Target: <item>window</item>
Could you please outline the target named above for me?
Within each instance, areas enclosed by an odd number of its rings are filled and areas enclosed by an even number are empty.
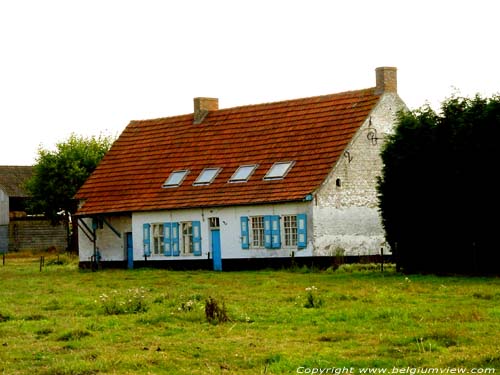
[[[255,216],[251,217],[245,216],[240,217],[241,243],[242,249],[270,249],[293,248],[303,249],[307,247],[307,214],[298,214],[296,215],[271,215]]]
[[[193,230],[192,223],[190,222],[184,222],[182,223],[181,224],[181,243],[180,250],[181,254],[186,255],[192,254],[193,252]]]
[[[267,180],[280,179],[284,178],[294,164],[296,162],[292,161],[289,161],[285,162],[278,162],[276,163],[272,166],[264,177],[264,180]]]
[[[163,253],[164,239],[164,228],[163,224],[151,224],[152,233],[153,247],[153,255],[160,255]]]
[[[173,171],[168,178],[161,187],[167,188],[165,187],[176,187],[180,186],[189,171],[187,170],[180,170],[178,171]]]
[[[215,178],[219,173],[221,170],[221,168],[205,168],[200,174],[197,178],[193,185],[207,185],[211,183],[212,183]]]
[[[297,246],[297,216],[295,215],[288,215],[283,217],[284,240],[284,246],[294,247]]]
[[[265,217],[261,216],[250,217],[251,231],[250,230],[251,238],[251,247],[258,248],[263,248],[264,246],[264,218]]]
[[[232,176],[229,181],[232,182],[246,182],[254,172],[258,165],[241,165],[235,172]]]

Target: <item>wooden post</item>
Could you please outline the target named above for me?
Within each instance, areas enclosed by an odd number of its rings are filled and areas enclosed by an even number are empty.
[[[40,272],[42,272],[42,268],[44,264],[44,256],[41,256],[40,259]]]
[[[3,253],[3,266],[5,266],[5,253]]]
[[[381,271],[383,274],[384,270],[384,249],[385,248],[381,247]]]

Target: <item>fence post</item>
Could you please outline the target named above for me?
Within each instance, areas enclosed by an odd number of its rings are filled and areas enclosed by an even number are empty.
[[[384,270],[384,249],[382,246],[380,251],[381,253],[381,271],[383,274]]]

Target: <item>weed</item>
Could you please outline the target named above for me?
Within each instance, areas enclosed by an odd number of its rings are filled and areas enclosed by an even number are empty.
[[[86,330],[76,329],[77,330],[70,331],[65,333],[58,337],[57,341],[76,341],[88,336],[92,336],[90,332]]]
[[[306,288],[306,301],[304,305],[305,308],[319,308],[323,306],[323,299],[321,299],[318,295],[317,289],[315,286],[311,286]]]
[[[44,308],[46,311],[54,311],[62,309],[62,306],[60,302],[56,299],[51,299],[46,305]]]
[[[205,303],[205,316],[208,322],[215,324],[230,321],[230,320],[227,314],[226,307],[224,301],[220,304],[214,297],[209,297]]]
[[[106,315],[132,314],[145,312],[148,310],[148,306],[145,300],[145,288],[135,288],[133,289],[129,289],[124,292],[120,292],[117,290],[113,290],[109,295],[105,294],[101,294],[99,298],[100,303],[103,310]]]
[[[9,321],[11,318],[12,317],[8,314],[0,312],[0,323],[3,322]]]

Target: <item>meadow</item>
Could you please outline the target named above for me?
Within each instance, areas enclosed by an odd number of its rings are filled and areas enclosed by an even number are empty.
[[[463,369],[469,372],[491,373],[500,371],[500,278],[446,277],[399,274],[390,266],[382,274],[376,265],[343,265],[338,270],[316,271],[306,269],[241,272],[175,271],[149,269],[84,271],[78,269],[76,259],[47,257],[41,272],[38,258],[13,257],[9,254],[4,265],[0,264],[0,374],[285,374],[308,373],[360,373],[367,370],[394,373],[413,373],[430,368],[438,368],[449,373]],[[208,319],[208,307],[220,312]]]

